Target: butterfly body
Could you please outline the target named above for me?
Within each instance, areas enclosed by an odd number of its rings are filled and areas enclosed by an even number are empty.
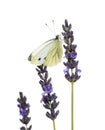
[[[48,66],[53,66],[57,64],[61,61],[62,57],[63,50],[62,49],[62,44],[61,40],[57,34],[56,38],[52,39],[48,41],[43,44],[29,55],[28,59],[31,63],[36,65],[39,66],[43,64],[43,65]]]

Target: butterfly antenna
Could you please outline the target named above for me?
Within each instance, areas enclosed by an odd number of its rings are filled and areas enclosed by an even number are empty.
[[[53,26],[54,35],[56,36],[55,29],[55,24],[54,20],[52,20]]]
[[[47,23],[45,23],[45,24],[52,33],[54,34],[54,33]]]

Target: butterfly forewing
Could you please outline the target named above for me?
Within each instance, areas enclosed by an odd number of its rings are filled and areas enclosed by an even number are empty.
[[[48,41],[50,42],[47,42],[43,44],[30,54],[29,58],[28,58],[31,63],[36,65],[39,66],[37,65],[42,65],[44,62],[48,53],[50,48],[51,48],[52,44],[53,41]]]
[[[52,39],[48,41],[43,44],[38,48],[34,51],[32,52],[28,58],[28,59],[31,63],[36,65],[39,66],[43,64],[46,66],[52,66],[57,64],[61,61],[62,55],[62,45],[61,41],[60,41],[58,36],[54,39]]]

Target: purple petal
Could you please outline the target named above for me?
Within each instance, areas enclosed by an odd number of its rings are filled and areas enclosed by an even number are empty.
[[[77,53],[75,52],[71,52],[70,55],[71,58],[75,59],[77,55]]]
[[[69,72],[69,67],[66,67],[65,71],[64,69],[64,74],[68,74]]]
[[[76,68],[75,71],[76,73],[80,73],[82,71],[80,69]]]
[[[51,86],[50,85],[46,85],[44,86],[43,87],[44,92],[43,95],[44,95],[52,92],[53,90]]]

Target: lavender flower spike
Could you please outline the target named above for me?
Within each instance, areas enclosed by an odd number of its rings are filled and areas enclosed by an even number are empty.
[[[64,71],[65,78],[71,83],[71,130],[74,130],[74,82],[76,82],[80,77],[79,73],[82,71],[79,69],[78,68],[78,61],[76,60],[77,54],[76,49],[77,45],[73,44],[74,38],[73,31],[71,29],[72,27],[70,23],[69,25],[67,20],[66,19],[64,25],[62,25],[62,27],[64,32],[62,34],[64,38],[65,45],[63,46],[65,50],[65,54],[66,62],[64,62],[65,67],[66,67]]]
[[[77,45],[73,44],[74,38],[73,31],[71,30],[72,26],[70,23],[69,25],[67,20],[65,20],[65,24],[63,25],[62,26],[64,32],[62,34],[64,38],[65,45],[63,46],[65,50],[66,63],[65,61],[64,64],[66,67],[65,71],[64,69],[65,78],[70,82],[76,82],[80,77],[81,76],[77,73],[81,72],[81,70],[76,68],[78,68],[78,61],[76,60],[77,54],[76,49]]]
[[[19,111],[19,112],[22,117],[23,118],[19,120],[27,127],[22,126],[20,129],[21,130],[31,130],[32,126],[31,124],[28,128],[27,126],[31,119],[31,117],[28,117],[30,111],[29,107],[30,109],[30,107],[29,103],[26,103],[27,99],[25,96],[24,97],[22,92],[19,92],[20,97],[17,99],[17,100],[19,104],[18,103]]]
[[[40,78],[40,81],[39,82],[41,86],[43,91],[42,96],[41,102],[42,102],[44,107],[48,110],[50,110],[46,112],[46,116],[52,120],[54,121],[57,117],[59,113],[59,110],[55,110],[59,104],[60,103],[56,101],[57,97],[55,93],[51,93],[53,92],[53,90],[51,82],[51,78],[48,78],[48,74],[47,67],[42,65],[40,67],[39,65],[37,69],[36,67],[36,69]]]

